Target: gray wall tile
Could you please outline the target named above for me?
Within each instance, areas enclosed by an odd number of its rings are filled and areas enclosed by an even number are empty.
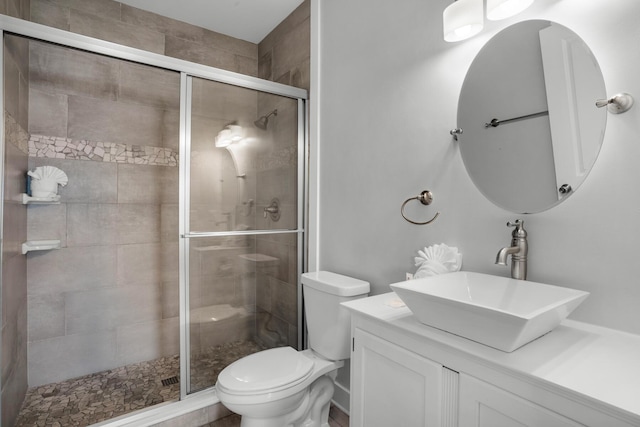
[[[117,233],[117,244],[146,243],[160,242],[160,206],[156,204],[117,204],[118,210],[116,227]]]
[[[59,204],[57,205],[28,205],[28,212],[27,240],[60,240],[62,248],[67,246],[67,217],[66,204]]]
[[[120,365],[124,365],[174,355],[179,353],[179,317],[133,324],[118,328],[117,351],[117,357]]]
[[[189,41],[199,43],[203,43],[204,29],[193,25],[130,6],[123,4],[121,12],[121,18],[123,22],[146,28],[163,34],[172,36]]]
[[[160,285],[155,283],[148,283],[135,286],[120,286],[105,288],[100,288],[87,291],[70,292],[64,293],[66,335],[101,331],[114,330],[119,327],[140,322],[161,319],[161,292]]]
[[[178,203],[178,167],[168,167],[122,164],[118,164],[118,203]]]
[[[309,24],[304,22],[310,17],[310,0],[306,0],[297,8],[269,34],[259,43],[259,55],[262,56],[267,51],[271,49],[280,41],[284,38],[290,37],[292,33],[296,31],[297,27],[304,23],[307,25]]]
[[[4,202],[4,219],[3,223],[4,231],[4,237],[2,250],[3,262],[7,261],[15,257],[23,257],[21,253],[21,244],[26,241],[26,206],[19,203]],[[17,276],[15,280],[20,280]]]
[[[63,293],[48,293],[47,294],[31,295],[28,298],[28,333],[29,341],[36,341],[56,337],[60,337],[65,335],[65,305]]]
[[[3,383],[1,403],[2,405],[2,415],[1,422],[3,426],[7,425],[9,426],[13,425],[21,406],[28,387],[27,370],[26,344],[23,351],[21,351],[15,364],[10,374]]]
[[[206,29],[203,29],[203,45],[215,46],[220,49],[222,49],[232,53],[250,58],[257,59],[258,55],[258,45],[244,40],[239,39],[223,34]]]
[[[68,95],[51,93],[32,88],[29,94],[29,133],[33,134],[50,136],[67,137],[68,107]]]
[[[183,39],[171,36],[166,36],[165,43],[165,55],[222,69],[232,71],[236,71],[237,67],[234,53],[212,46],[196,44]]]
[[[28,158],[26,154],[20,150],[14,145],[10,143],[5,146],[5,166],[4,174],[5,178],[4,189],[4,199],[8,201],[17,202],[21,201],[21,194],[25,192],[26,188],[26,175],[28,163]]]
[[[199,291],[200,294],[195,302],[200,306],[208,306],[224,304],[237,305],[241,302],[241,289],[238,276],[234,275],[229,277],[205,276],[201,277],[201,283]]]
[[[119,99],[135,103],[155,106],[164,109],[178,110],[180,105],[180,75],[178,72],[165,70],[148,66],[121,61],[120,64],[121,71],[120,76],[120,84]]]
[[[161,255],[162,259],[161,274],[163,282],[167,282],[178,283],[179,279],[179,245],[177,241],[175,242],[161,242]]]
[[[271,278],[270,283],[272,290],[271,294],[272,300],[272,313],[276,316],[293,325],[297,324],[297,293],[296,286],[290,283]]]
[[[48,44],[41,42],[30,42],[30,87],[51,92],[75,95],[82,95],[96,98],[111,99],[116,99],[118,91],[118,79],[119,73],[118,60],[72,49]]]
[[[245,317],[236,317],[215,322],[211,321],[200,324],[200,345],[203,350],[209,347],[217,346],[237,341],[251,339],[255,333],[255,315],[249,315]]]
[[[4,322],[2,329],[2,375],[1,379],[5,385],[7,381],[12,375],[17,368],[26,357],[27,330],[26,325],[27,320],[26,315],[27,311],[26,302],[22,301],[16,303],[12,310],[16,313],[12,317]]]
[[[86,97],[69,96],[69,113],[68,134],[69,138],[147,146],[162,146],[163,137],[162,130],[162,122],[165,112],[161,109],[137,104],[133,104]]]
[[[179,315],[180,304],[179,303],[179,283],[172,281],[168,282],[162,282],[162,318],[166,319],[173,317],[178,317]]]
[[[72,9],[70,16],[70,31],[76,33],[100,39],[160,54],[164,53],[164,37],[162,34],[137,26],[99,15],[78,11]]]
[[[32,158],[29,158],[29,169],[33,170],[35,167],[48,165],[56,167],[64,171],[68,177],[68,184],[64,187],[59,187],[59,192],[62,203],[115,203],[117,200],[117,186],[118,180],[117,171],[118,166],[114,163],[105,163],[90,161],[84,161],[57,159]]]
[[[93,332],[89,334],[78,334],[31,342],[28,347],[29,357],[29,383],[31,387],[42,385],[109,369],[118,366],[115,360],[116,344],[116,331],[108,332]]]
[[[119,2],[111,0],[54,0],[55,3],[68,8],[86,12],[101,16],[107,18],[116,20],[120,18],[120,11],[121,5]]]
[[[250,58],[242,55],[236,55],[236,71],[239,73],[251,76],[258,77],[259,73],[258,72],[258,60],[254,58]]]
[[[31,5],[30,20],[37,23],[64,30],[68,31],[69,29],[70,9],[45,0],[31,0]]]
[[[28,289],[30,295],[68,292],[72,291],[93,289],[102,287],[115,286],[116,282],[116,248],[112,246],[92,246],[88,247],[72,247],[44,252],[32,252],[28,254],[27,273]]]
[[[161,204],[161,240],[163,243],[168,242],[177,242],[179,237],[179,204]]]
[[[162,255],[162,248],[160,244],[152,243],[144,244],[122,245],[117,247],[118,256],[117,273],[118,285],[134,285],[142,283],[162,283],[161,271]]]
[[[113,245],[118,243],[118,205],[114,204],[68,204],[67,209],[68,220],[67,243],[68,247],[79,246]]]
[[[16,61],[13,55],[5,45],[4,50],[5,55],[4,68],[4,101],[5,109],[15,120],[19,122],[20,108],[20,88],[19,84],[20,78],[20,70]]]
[[[18,317],[21,310],[26,307],[27,300],[26,275],[27,267],[25,257],[21,255],[17,255],[8,258],[4,258],[2,266],[3,270],[2,307],[2,320],[3,324],[7,324],[11,322],[15,322]],[[24,329],[26,333],[26,324]]]
[[[150,204],[69,204],[67,208],[68,224],[67,246],[83,246],[142,243],[152,243],[160,241],[160,210],[158,205]]]

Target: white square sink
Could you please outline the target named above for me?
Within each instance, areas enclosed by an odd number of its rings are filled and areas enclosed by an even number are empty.
[[[533,340],[551,331],[581,303],[590,293],[568,288],[472,272],[456,272],[447,274],[422,278],[389,285],[408,307],[419,321],[425,324],[507,352],[511,352]]]

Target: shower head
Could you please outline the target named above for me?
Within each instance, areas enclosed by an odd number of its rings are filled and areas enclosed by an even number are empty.
[[[267,129],[268,121],[270,116],[272,115],[277,116],[277,109],[275,109],[268,114],[261,117],[255,121],[254,120],[254,125],[260,129],[265,130]]]

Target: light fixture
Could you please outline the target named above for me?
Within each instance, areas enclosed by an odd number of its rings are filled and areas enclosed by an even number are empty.
[[[487,0],[487,19],[492,20],[500,20],[508,18],[517,14],[523,11],[531,5],[535,0]]]
[[[443,20],[444,40],[448,42],[454,42],[463,40],[471,37],[482,31],[484,19],[483,12],[483,0],[457,0],[446,8],[443,13]]]

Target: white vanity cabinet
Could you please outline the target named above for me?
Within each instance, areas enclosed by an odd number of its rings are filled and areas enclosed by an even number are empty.
[[[581,426],[604,427],[640,427],[640,337],[568,320],[554,331],[511,353],[506,353],[427,326],[418,322],[406,307],[402,307],[394,293],[351,301],[343,304],[352,313],[351,398],[350,419],[352,427],[524,427],[574,427]]]
[[[552,427],[578,427],[583,425],[561,415],[504,390],[465,374],[460,374],[459,415],[459,427],[517,427],[528,426],[533,427],[537,426]]]
[[[352,366],[351,393],[352,397],[350,423],[350,427],[380,427],[397,426],[408,427],[439,426],[439,403],[442,365],[436,363],[364,331],[357,328],[354,333],[354,347],[352,357]]]

